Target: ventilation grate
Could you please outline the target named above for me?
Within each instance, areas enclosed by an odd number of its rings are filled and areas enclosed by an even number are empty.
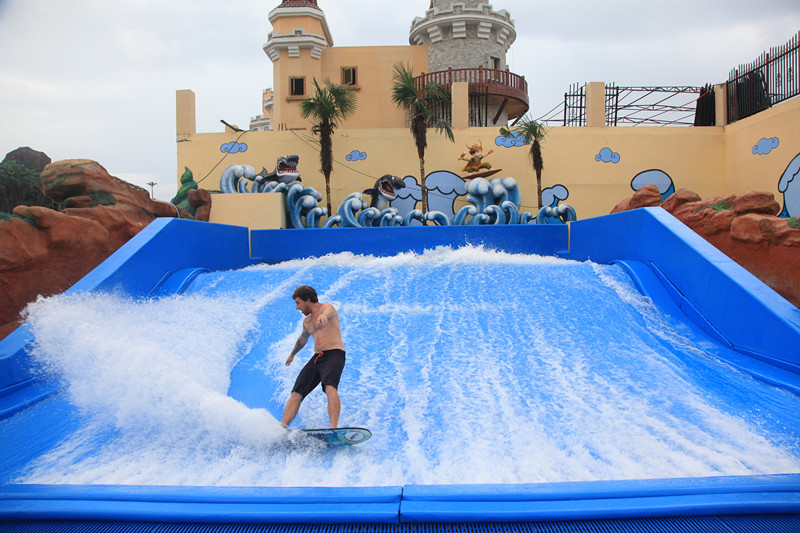
[[[730,516],[710,516],[579,521],[566,522],[438,524],[319,524],[204,524],[74,521],[44,521],[0,522],[0,530],[4,533],[739,533],[795,533],[800,531],[800,515],[734,515]]]

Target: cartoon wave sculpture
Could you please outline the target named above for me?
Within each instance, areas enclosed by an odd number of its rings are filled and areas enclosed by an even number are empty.
[[[411,210],[406,216],[401,216],[396,208],[389,207],[381,210],[368,206],[361,193],[355,192],[347,196],[337,209],[337,213],[326,220],[323,227],[367,227],[410,226],[416,221],[426,220],[437,225],[520,224],[543,224],[564,223],[578,219],[572,206],[565,204],[541,208],[535,218],[528,212],[520,213],[521,195],[516,179],[510,177],[489,179],[475,177],[466,184],[466,199],[471,205],[463,206],[452,218],[440,211],[431,211],[425,214],[417,209]],[[295,227],[318,227],[319,215],[312,217],[306,217],[304,226],[295,225]],[[317,201],[321,201],[321,197],[318,193],[312,197]],[[311,209],[312,200],[309,198],[306,209]],[[292,216],[293,223],[298,224]]]
[[[367,201],[364,201],[362,193],[358,192],[354,192],[347,196],[337,209],[337,214],[329,218],[325,223],[324,227],[328,228],[336,226],[343,227],[383,227],[403,225],[405,221],[399,214],[397,209],[389,207],[383,209],[379,209],[375,207],[368,207]]]
[[[396,208],[390,207],[385,208],[369,207],[361,192],[350,193],[339,206],[335,215],[329,217],[322,227],[374,227],[407,226],[423,221],[428,221],[438,225],[452,225],[562,223],[576,219],[575,210],[567,204],[541,208],[535,218],[528,212],[520,213],[521,193],[515,178],[508,177],[489,180],[482,178],[472,178],[466,185],[466,200],[470,205],[464,206],[451,217],[440,211],[431,211],[423,215],[419,209],[413,209],[403,217]],[[226,184],[225,189],[241,192],[275,192],[284,194],[288,222],[292,228],[319,228],[323,217],[328,214],[327,209],[318,205],[324,198],[319,192],[296,181],[289,184],[274,182],[260,184],[255,181],[255,169],[246,165],[232,165],[223,172],[223,179]],[[248,187],[247,181],[252,181],[253,185]]]
[[[426,219],[440,225],[493,224],[499,225],[506,224],[525,224],[530,223],[533,217],[530,213],[520,213],[521,193],[515,179],[510,177],[504,178],[495,178],[490,181],[484,178],[473,178],[466,185],[466,199],[471,205],[464,206],[453,216],[452,221],[445,213],[433,211],[427,214]]]
[[[299,182],[294,182],[289,185],[281,184],[275,188],[280,190],[273,192],[285,192],[285,197],[288,214],[288,219],[293,228],[315,228],[319,227],[320,218],[327,214],[327,208],[321,207],[318,204],[323,198],[319,192],[310,187],[305,187]]]
[[[541,208],[537,214],[536,223],[541,224],[565,223],[577,220],[576,212],[573,207],[568,204],[563,204],[555,207],[546,206]]]

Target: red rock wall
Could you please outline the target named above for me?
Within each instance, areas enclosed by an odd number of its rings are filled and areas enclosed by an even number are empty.
[[[63,206],[60,211],[39,207],[17,206],[10,218],[0,218],[0,339],[15,328],[21,310],[39,295],[46,296],[62,292],[79,280],[157,217],[194,218],[170,203],[151,200],[147,191],[112,176],[98,163],[88,160],[67,160],[49,164],[42,173],[43,192]],[[207,191],[193,191],[193,205],[198,207],[196,219],[208,221],[211,199]]]
[[[679,190],[663,202],[655,185],[649,185],[639,190],[630,199],[622,200],[611,213],[639,207],[661,206],[716,247],[795,305],[800,307],[800,228],[792,227],[789,219],[776,217],[781,208],[771,193],[750,191],[740,196],[713,197],[703,200],[694,192],[684,189]]]

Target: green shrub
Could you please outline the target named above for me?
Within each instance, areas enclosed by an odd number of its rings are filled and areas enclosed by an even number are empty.
[[[0,212],[11,213],[14,207],[21,205],[34,206],[41,206],[51,208],[55,208],[55,203],[42,192],[41,181],[41,174],[13,161],[0,163]]]

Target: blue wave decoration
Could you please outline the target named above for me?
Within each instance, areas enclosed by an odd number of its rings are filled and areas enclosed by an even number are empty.
[[[419,209],[412,209],[406,214],[401,214],[397,208],[389,207],[382,210],[369,206],[359,191],[349,194],[336,210],[336,214],[327,218],[321,227],[382,227],[418,225],[423,222],[444,226],[454,225],[563,224],[577,219],[575,210],[568,204],[559,204],[556,199],[551,206],[542,207],[535,216],[528,212],[521,212],[521,193],[517,181],[512,177],[488,179],[475,177],[465,184],[465,199],[468,203],[451,216],[441,211],[434,210],[424,214]],[[224,170],[219,186],[223,192],[284,193],[288,224],[293,228],[319,228],[323,217],[328,214],[327,209],[318,205],[324,197],[317,191],[297,181],[287,184],[273,181],[263,182],[253,167],[246,165],[232,165]]]

